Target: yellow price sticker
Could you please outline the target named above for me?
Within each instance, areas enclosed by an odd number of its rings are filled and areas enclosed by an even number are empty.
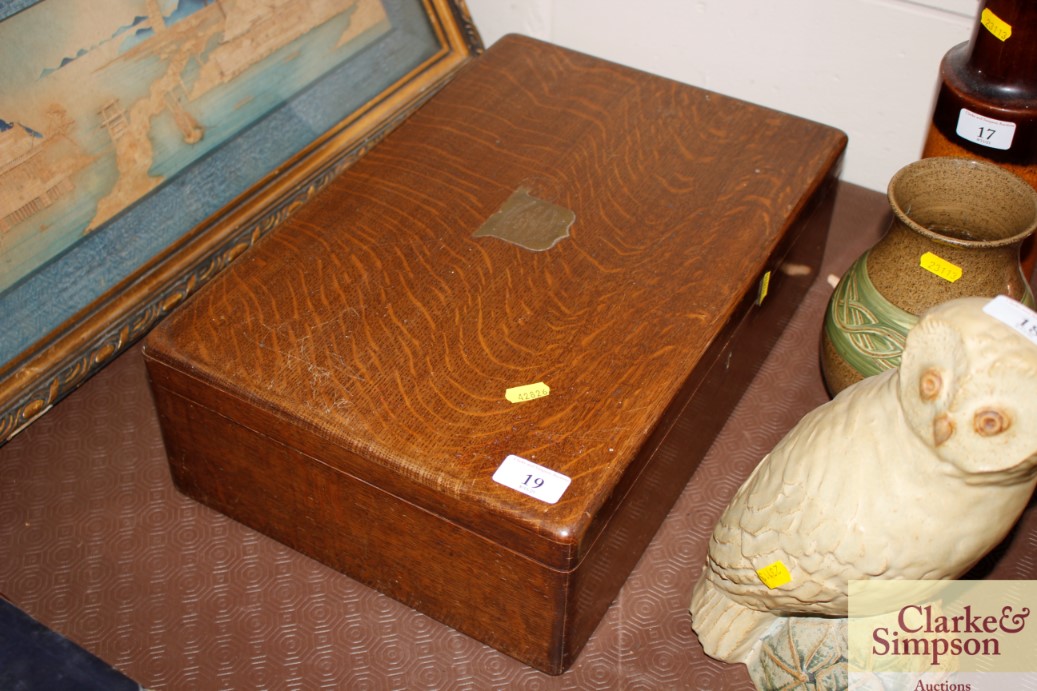
[[[762,304],[768,294],[771,275],[771,271],[767,271],[763,275],[759,284],[758,291],[758,295],[756,303],[758,306]]]
[[[761,581],[770,589],[777,588],[791,581],[791,575],[786,566],[779,560],[765,567],[758,569],[757,573]]]
[[[1012,34],[1012,26],[1001,19],[989,9],[984,9],[981,14],[981,24],[992,34],[1002,42],[1006,41]]]
[[[963,273],[961,268],[954,264],[930,252],[925,252],[920,259],[920,267],[945,280],[952,283],[960,279]]]
[[[550,392],[550,388],[543,382],[536,382],[538,383],[509,388],[505,392],[505,399],[512,403],[518,403],[532,400],[543,397],[548,396]]]

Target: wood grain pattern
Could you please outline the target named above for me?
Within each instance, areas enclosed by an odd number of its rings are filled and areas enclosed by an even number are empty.
[[[501,40],[383,142],[151,334],[145,351],[175,478],[185,491],[539,668],[556,674],[572,661],[710,442],[797,300],[796,281],[777,270],[783,260],[816,269],[827,219],[822,202],[846,141],[836,130],[523,38]],[[576,213],[570,236],[548,251],[534,253],[492,237],[471,235],[519,187]],[[517,454],[573,479],[560,501],[552,506],[497,484],[490,477],[507,454]],[[442,574],[493,572],[501,549],[520,558],[511,566],[518,583],[545,584],[550,613],[513,611],[512,590]],[[414,554],[418,568],[394,568],[399,537],[416,531],[433,539]],[[504,399],[506,388],[541,381],[550,385],[551,395],[516,405]],[[341,482],[355,488],[335,502],[316,501],[306,488]],[[768,300],[754,309],[759,281],[773,270]],[[343,530],[366,531],[383,539],[334,541]],[[220,440],[231,436],[270,441],[231,448]],[[735,336],[753,345],[743,364],[736,360]],[[790,246],[803,234],[805,255],[789,259]],[[365,500],[391,511],[362,510]]]

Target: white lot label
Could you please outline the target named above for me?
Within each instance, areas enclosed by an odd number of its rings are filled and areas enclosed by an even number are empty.
[[[568,487],[571,481],[569,477],[515,455],[508,455],[491,478],[496,482],[550,504],[556,503]]]
[[[964,139],[986,147],[1002,150],[1010,150],[1016,129],[1016,123],[998,120],[980,115],[966,109],[962,108],[960,112],[955,134]]]
[[[1014,329],[1026,337],[1037,346],[1037,313],[1019,302],[1003,295],[999,295],[986,304],[983,309],[986,313]]]

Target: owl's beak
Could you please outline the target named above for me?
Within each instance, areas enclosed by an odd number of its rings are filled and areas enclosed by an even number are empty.
[[[950,438],[954,432],[954,425],[948,414],[944,413],[934,419],[933,424],[933,430],[934,442],[936,446],[940,446]]]

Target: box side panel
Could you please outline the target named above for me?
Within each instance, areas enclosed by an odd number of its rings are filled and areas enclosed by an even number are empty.
[[[555,571],[492,543],[475,534],[257,432],[245,428],[162,387],[152,387],[174,483],[185,494],[476,639],[548,673],[561,673],[562,615],[570,573]]]
[[[390,472],[381,458],[375,455],[365,456],[343,447],[338,439],[329,439],[324,430],[303,420],[265,406],[261,396],[243,398],[220,382],[199,378],[197,370],[176,360],[168,361],[165,357],[176,348],[165,339],[165,334],[161,328],[151,334],[143,350],[152,388],[173,390],[204,409],[218,411],[246,429],[261,430],[264,436],[278,439],[278,443],[297,450],[307,457],[316,458],[346,475],[361,478],[390,495],[403,497],[432,514],[441,516],[450,522],[470,527],[492,543],[506,545],[550,569],[570,572],[576,563],[573,557],[576,549],[570,544],[560,544],[540,536],[535,537],[521,524],[496,520],[496,516],[480,504],[460,502],[433,484],[416,483],[401,475]],[[254,525],[249,519],[239,518],[245,524]]]
[[[565,666],[573,662],[597,625],[738,402],[816,278],[824,250],[834,199],[835,173],[834,169],[804,207],[803,215],[789,232],[790,246],[783,247],[763,273],[770,271],[766,297],[756,305],[757,296],[749,295],[740,310],[746,317],[734,325],[729,339],[718,339],[669,415],[657,427],[642,453],[646,458],[644,469],[631,483],[584,560],[574,572],[573,593],[565,623]]]

